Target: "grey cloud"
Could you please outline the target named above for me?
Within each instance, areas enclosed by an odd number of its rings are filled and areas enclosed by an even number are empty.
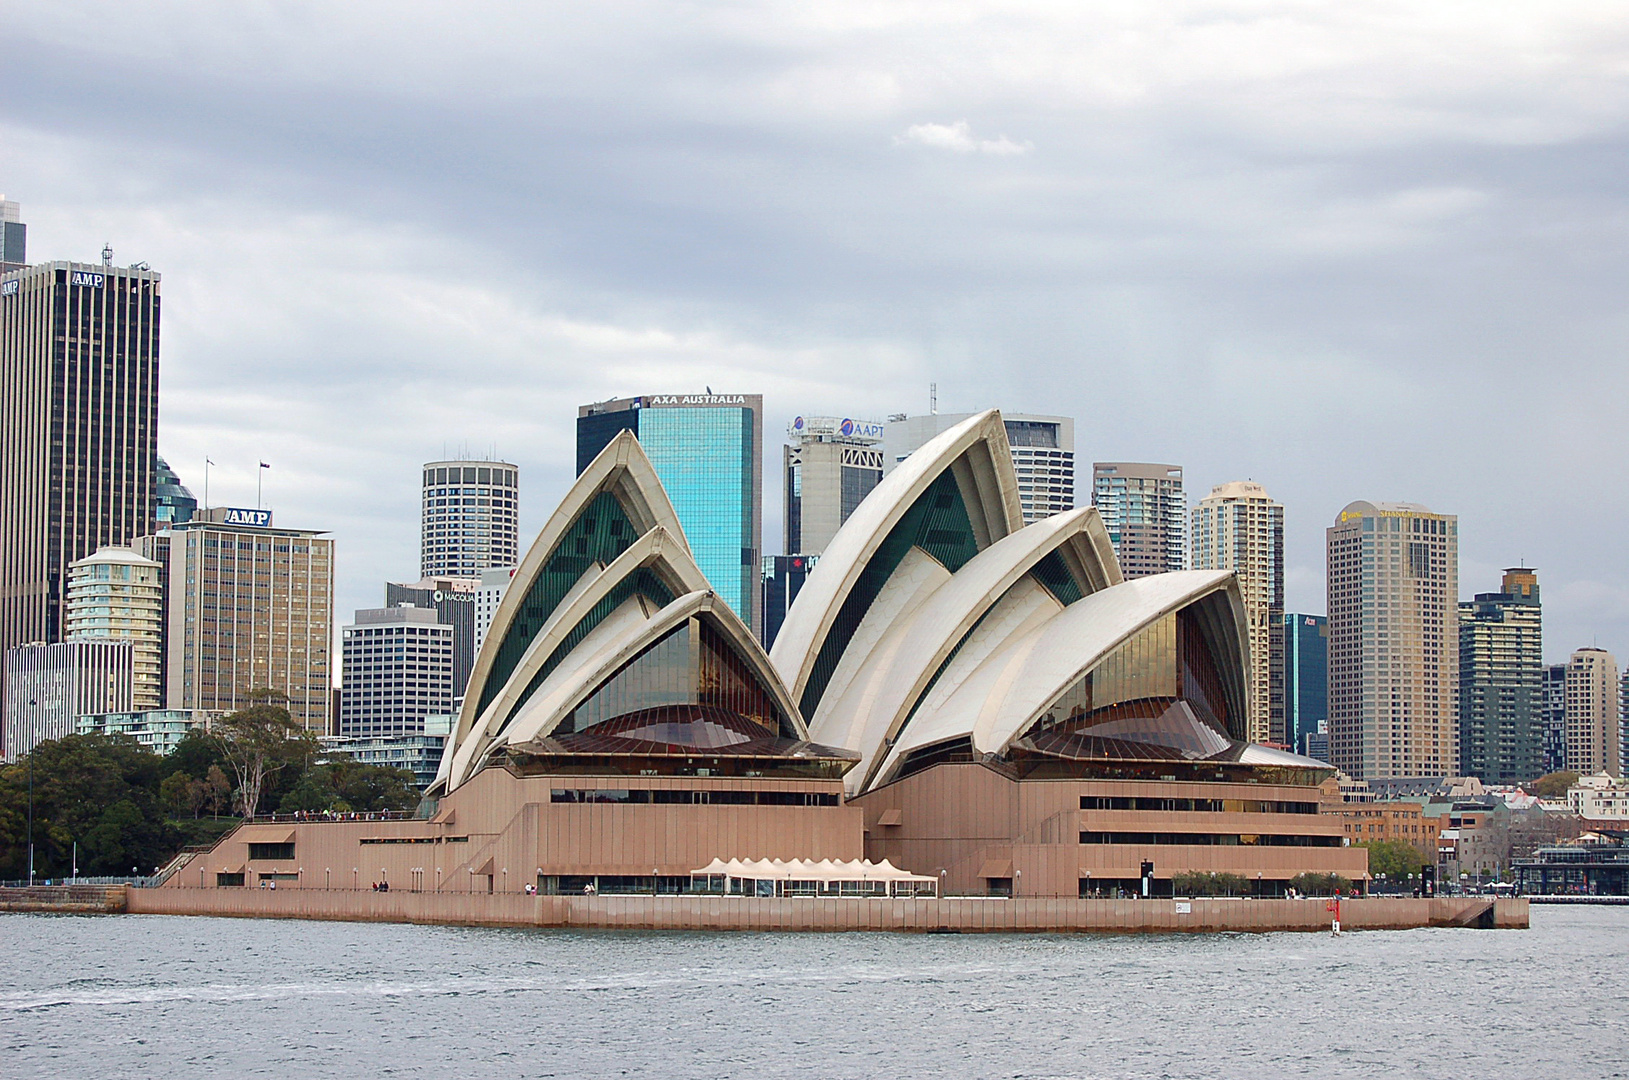
[[[1492,14],[1471,22],[1409,7],[1381,14],[1345,6],[1038,7],[907,5],[467,9],[350,5],[332,9],[107,8],[65,3],[9,16],[0,188],[23,201],[35,257],[92,256],[104,240],[166,274],[164,446],[196,488],[201,456],[275,462],[268,492],[286,519],[333,527],[341,542],[342,606],[377,602],[378,583],[416,566],[415,465],[451,445],[491,446],[525,466],[528,527],[569,480],[574,405],[620,392],[726,385],[767,392],[772,433],[797,411],[920,411],[934,379],[945,408],[1003,407],[1075,414],[1082,457],[1179,460],[1197,496],[1215,482],[1253,475],[1289,506],[1293,606],[1322,610],[1322,529],[1351,498],[1410,498],[1462,516],[1466,594],[1495,587],[1488,571],[1526,556],[1544,574],[1552,655],[1591,640],[1629,651],[1629,578],[1615,550],[1629,507],[1618,409],[1625,396],[1625,32],[1609,5]],[[218,473],[223,492],[253,482],[253,468]],[[976,152],[1003,139],[1032,153]]]

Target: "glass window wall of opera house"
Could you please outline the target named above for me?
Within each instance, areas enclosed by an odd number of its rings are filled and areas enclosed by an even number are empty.
[[[808,576],[768,652],[700,570],[665,492],[633,432],[617,434],[584,470],[517,567],[478,655],[446,751],[419,818],[396,821],[253,822],[170,878],[165,887],[252,885],[269,876],[283,887],[354,888],[382,879],[425,891],[687,892],[719,875],[697,872],[713,863],[886,864],[952,895],[1083,897],[1130,887],[1152,863],[1153,892],[1169,892],[1173,876],[1198,872],[1242,875],[1259,895],[1278,895],[1301,872],[1364,878],[1367,858],[1316,812],[1328,764],[1243,741],[1249,650],[1238,583],[1228,571],[1188,571],[1124,580],[1098,512],[1086,507],[1024,525],[1004,423],[993,410],[957,423],[904,459],[855,509]],[[840,899],[865,889],[836,887],[783,893]],[[312,876],[312,865],[353,867],[351,880]]]

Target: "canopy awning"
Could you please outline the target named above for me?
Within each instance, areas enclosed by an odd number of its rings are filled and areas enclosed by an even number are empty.
[[[249,825],[239,829],[232,839],[248,843],[274,843],[283,844],[295,842],[296,831],[284,825]]]
[[[692,871],[692,876],[722,876],[760,880],[786,880],[832,882],[848,881],[871,882],[936,882],[936,878],[911,873],[893,866],[888,859],[877,863],[867,860],[836,861],[830,860],[748,860],[716,858],[706,866]]]

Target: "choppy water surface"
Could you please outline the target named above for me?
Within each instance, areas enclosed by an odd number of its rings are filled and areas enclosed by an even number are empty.
[[[1629,910],[1535,908],[1530,932],[1448,930],[1320,935],[1093,936],[624,934],[181,918],[0,915],[0,1077],[190,1077],[851,1077],[1600,1077],[1629,1075],[1624,1017],[1629,1014]]]

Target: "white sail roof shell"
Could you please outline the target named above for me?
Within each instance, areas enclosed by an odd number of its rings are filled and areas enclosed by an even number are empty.
[[[915,750],[969,735],[978,753],[1002,753],[1061,695],[1122,643],[1162,617],[1218,591],[1238,590],[1232,571],[1180,571],[1129,580],[1087,596],[1021,636],[985,661],[932,715],[916,719],[889,752],[877,775],[885,778],[897,762]],[[1235,629],[1242,647],[1247,639],[1240,628]]]
[[[1071,575],[1081,579],[1083,593],[1120,582],[1121,578],[1108,537],[1095,508],[1084,508],[1051,517],[1004,537],[975,556],[954,575],[945,574],[927,596],[891,622],[874,646],[867,650],[857,672],[835,693],[828,692],[810,723],[812,738],[825,744],[855,748],[861,753],[861,763],[849,775],[862,786],[881,762],[879,757],[904,726],[912,708],[956,646],[989,611],[1048,554],[1060,552],[1077,565]],[[1050,599],[1052,611],[1062,612],[1064,602]],[[850,645],[850,652],[859,651],[859,642]]]
[[[815,661],[839,612],[865,568],[898,523],[933,482],[948,470],[955,473],[978,545],[982,549],[1024,527],[1004,424],[998,410],[989,410],[954,425],[909,455],[867,495],[830,543],[807,578],[776,637],[771,654],[795,700],[802,697]]]

